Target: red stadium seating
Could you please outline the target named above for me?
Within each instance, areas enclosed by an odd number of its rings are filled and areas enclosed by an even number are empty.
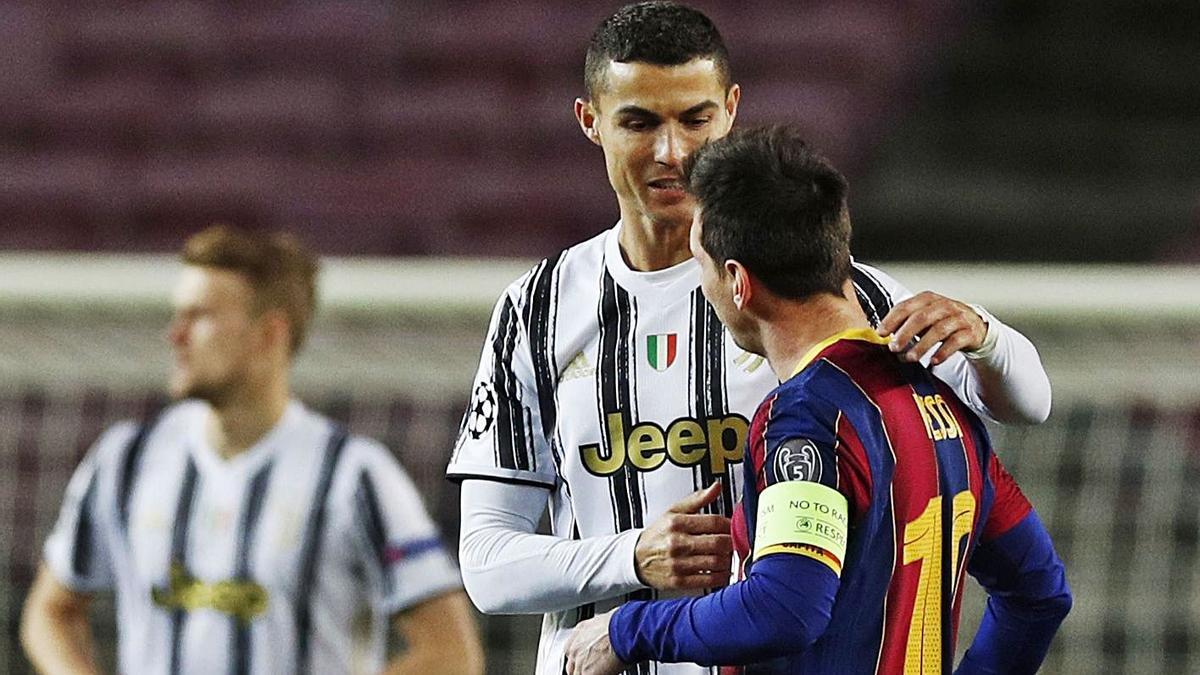
[[[0,4],[0,164],[4,230],[0,247],[172,249],[187,233],[216,217],[303,231],[322,251],[344,253],[450,253],[535,255],[596,232],[617,217],[599,151],[583,139],[571,114],[572,100],[582,93],[583,48],[595,23],[613,8],[607,3],[429,3],[297,2],[222,6],[174,0],[98,3],[61,12],[54,4]],[[795,6],[777,0],[708,8],[731,44],[734,68],[744,88],[743,122],[799,122],[852,176],[879,119],[886,119],[925,48],[955,13],[932,3],[821,2]]]

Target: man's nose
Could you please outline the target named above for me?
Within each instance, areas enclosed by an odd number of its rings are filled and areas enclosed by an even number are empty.
[[[685,157],[685,150],[683,140],[678,130],[671,124],[665,124],[660,128],[655,147],[655,161],[660,164],[673,167],[681,166]]]

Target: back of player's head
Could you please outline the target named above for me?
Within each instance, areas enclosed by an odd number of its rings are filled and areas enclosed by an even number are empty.
[[[808,147],[796,129],[785,126],[738,130],[695,151],[684,168],[689,189],[697,200],[702,222],[701,246],[719,264],[731,259],[739,261],[774,294],[799,300],[821,292],[840,294],[850,271],[850,223],[846,206],[847,181],[829,162]]]
[[[624,6],[600,24],[591,37],[585,57],[585,84],[589,97],[594,98],[603,89],[605,71],[611,61],[623,63],[640,62],[664,66],[682,65],[696,59],[712,59],[720,73],[723,85],[727,90],[731,84],[728,52],[722,38],[713,22],[704,14],[687,6],[664,0],[653,0]]]
[[[316,256],[294,237],[285,233],[265,233],[253,232],[226,225],[214,225],[190,237],[182,249],[182,261],[189,265],[214,268],[239,273],[254,291],[255,310],[260,312],[272,309],[282,310],[288,319],[291,330],[291,351],[294,355],[303,344],[316,302],[316,282],[319,265]]]

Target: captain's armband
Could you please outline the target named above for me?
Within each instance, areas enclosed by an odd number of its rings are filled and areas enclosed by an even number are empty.
[[[848,499],[838,491],[822,484],[808,481],[786,481],[769,486],[759,495],[755,544],[753,555],[755,560],[773,553],[791,553],[813,558],[827,565],[840,577],[847,544],[848,528]]]

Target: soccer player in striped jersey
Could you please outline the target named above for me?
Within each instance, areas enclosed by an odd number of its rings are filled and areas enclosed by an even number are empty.
[[[481,649],[461,582],[413,485],[389,451],[372,440],[354,436],[291,397],[289,367],[303,341],[315,301],[317,260],[289,236],[252,234],[217,225],[188,240],[168,335],[175,354],[169,390],[177,401],[148,424],[122,423],[103,433],[75,473],[24,611],[21,638],[31,662],[43,673],[97,673],[86,609],[95,591],[116,591],[119,671],[132,675],[314,673],[482,673]],[[388,662],[385,652],[388,632],[399,633],[408,649]]]
[[[720,34],[705,15],[674,3],[652,2],[624,7],[600,24],[588,46],[584,72],[588,95],[574,106],[585,136],[602,149],[621,220],[607,231],[546,259],[502,293],[494,313],[461,432],[448,464],[448,477],[462,481],[460,556],[466,588],[479,609],[489,613],[545,613],[536,670],[541,675],[561,674],[565,639],[576,622],[632,598],[697,591],[727,583],[730,567],[729,515],[740,496],[742,448],[755,407],[778,382],[761,357],[737,348],[700,291],[700,270],[687,247],[694,203],[682,187],[682,162],[694,149],[729,132],[740,100]],[[1051,389],[1035,349],[1023,336],[980,310],[930,292],[914,295],[878,269],[856,263],[851,272],[857,298],[870,320],[893,337],[898,351],[919,334],[924,337],[900,358],[934,360],[934,373],[979,413],[1005,423],[1038,423],[1048,415]],[[641,672],[706,673],[707,667],[640,665]],[[535,533],[548,505],[552,534]]]
[[[784,127],[732,134],[698,151],[686,173],[698,203],[690,244],[701,267],[703,291],[740,346],[765,357],[781,383],[759,406],[751,424],[744,465],[746,492],[733,524],[744,580],[702,598],[627,603],[615,612],[581,623],[568,646],[568,674],[606,675],[646,659],[744,665],[752,673],[950,673],[965,572],[977,577],[989,593],[989,611],[958,673],[1033,673],[1072,602],[1062,565],[1036,513],[994,454],[984,424],[922,365],[897,361],[858,304],[851,279],[850,228],[843,176],[804,145],[797,132]]]

